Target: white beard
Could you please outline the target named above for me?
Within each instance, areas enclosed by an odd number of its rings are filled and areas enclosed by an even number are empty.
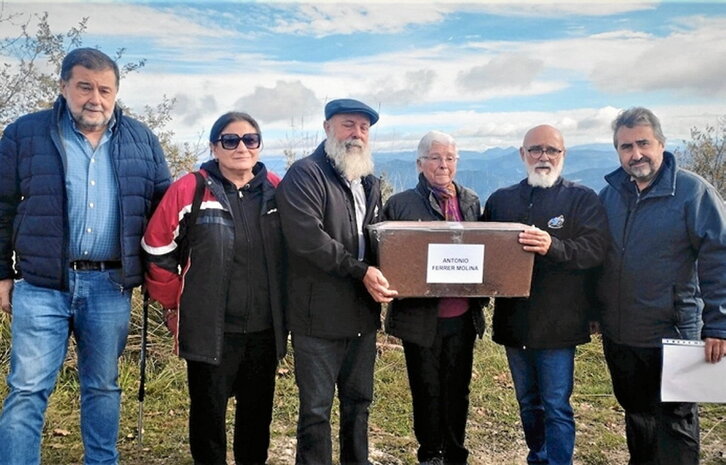
[[[328,137],[325,142],[325,150],[330,159],[334,162],[335,168],[349,180],[349,181],[372,174],[374,169],[374,164],[371,152],[369,146],[357,139],[348,139],[344,141],[339,141],[334,137]]]
[[[563,159],[558,166],[554,166],[551,162],[538,162],[534,165],[526,164],[528,175],[528,182],[531,186],[536,187],[548,188],[554,185],[561,173],[564,163]],[[547,173],[540,172],[535,169],[538,167],[546,167],[550,167],[550,171]]]

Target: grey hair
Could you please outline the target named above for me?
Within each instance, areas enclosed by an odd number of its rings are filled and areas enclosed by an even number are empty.
[[[458,157],[458,149],[456,145],[456,142],[453,137],[448,134],[439,131],[433,130],[423,136],[418,145],[418,159],[421,159],[427,156],[434,142],[443,145],[454,147],[456,156]]]
[[[624,126],[630,128],[637,126],[650,126],[653,130],[654,136],[659,142],[665,146],[666,139],[662,131],[660,121],[654,113],[648,109],[643,107],[635,107],[621,111],[612,123],[613,137],[613,144],[617,150],[617,133],[620,128]]]

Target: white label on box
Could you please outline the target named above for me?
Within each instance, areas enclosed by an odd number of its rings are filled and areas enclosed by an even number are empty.
[[[484,244],[428,244],[427,283],[483,283]]]

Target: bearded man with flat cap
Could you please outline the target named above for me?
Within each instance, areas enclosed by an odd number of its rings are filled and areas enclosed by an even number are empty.
[[[332,465],[332,450],[330,417],[336,386],[340,404],[340,464],[368,464],[368,416],[373,394],[373,372],[376,353],[376,332],[380,325],[380,302],[390,302],[395,294],[379,269],[374,266],[366,226],[376,222],[381,206],[380,182],[373,174],[373,161],[368,142],[370,127],[378,121],[379,114],[363,102],[351,99],[337,99],[326,104],[324,128],[327,137],[312,154],[293,163],[278,188],[276,196],[283,230],[289,253],[287,321],[291,331],[300,404],[298,421],[296,464]]]

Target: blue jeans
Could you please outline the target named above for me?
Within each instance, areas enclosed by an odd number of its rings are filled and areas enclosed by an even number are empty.
[[[369,408],[373,394],[373,376],[376,353],[375,343],[376,333],[372,332],[358,337],[331,339],[317,338],[294,333],[292,339],[294,352],[296,381],[299,389],[300,406],[297,433],[297,451],[296,464],[301,465],[332,465],[332,450],[330,417],[336,386],[340,403],[340,465],[368,465],[368,424]]]
[[[573,411],[569,401],[573,387],[575,348],[555,349],[522,349],[507,347],[506,352],[513,379],[526,441],[529,449],[527,460],[529,464],[570,465],[572,461],[575,439],[575,428]]]
[[[78,369],[81,394],[81,433],[84,445],[84,464],[118,464],[117,440],[119,425],[121,391],[117,383],[118,373],[118,361],[127,340],[131,291],[122,289],[118,283],[120,270],[102,271],[69,271],[69,290],[65,292],[34,286],[22,280],[16,282],[13,293],[12,336],[10,371],[7,381],[9,390],[0,418],[0,465],[31,465],[40,463],[40,440],[48,399],[55,386],[57,376],[66,356],[69,336],[73,332],[77,345]]]

